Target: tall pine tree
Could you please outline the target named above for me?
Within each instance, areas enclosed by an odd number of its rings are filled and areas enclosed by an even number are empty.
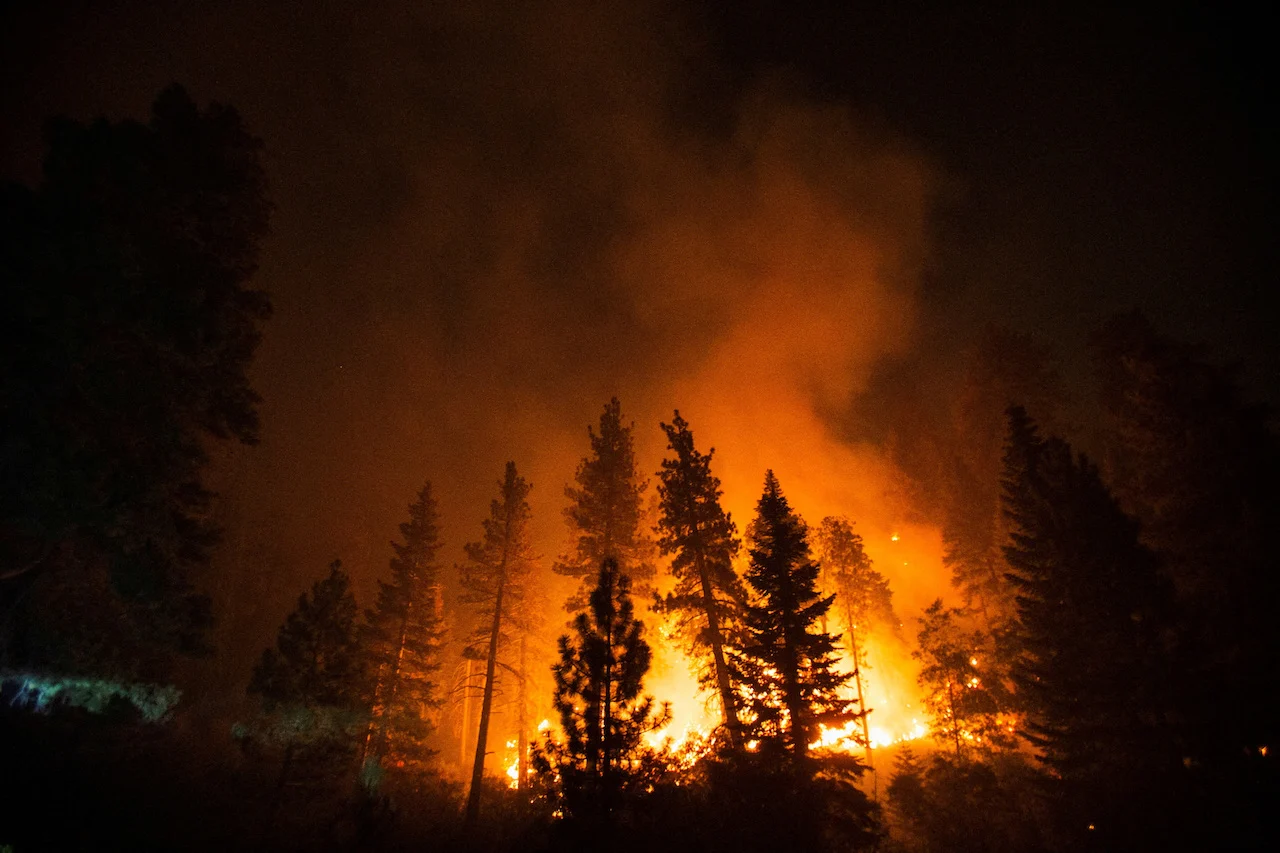
[[[372,717],[366,745],[366,760],[403,767],[420,768],[435,754],[426,744],[436,726],[435,711],[441,704],[434,675],[440,669],[440,655],[444,637],[441,590],[436,555],[440,547],[437,508],[430,483],[426,483],[409,509],[409,520],[399,526],[403,542],[392,543],[394,556],[390,563],[391,583],[380,581],[377,606],[367,612],[363,633],[368,675],[371,679]]]
[[[613,560],[604,560],[586,612],[579,613],[573,621],[573,635],[563,635],[559,641],[559,662],[552,668],[555,680],[554,702],[565,736],[564,744],[556,744],[548,737],[540,762],[542,769],[559,775],[565,813],[574,817],[606,817],[618,807],[621,796],[639,777],[637,770],[644,750],[643,735],[664,727],[670,719],[669,709],[655,710],[653,697],[641,695],[644,678],[651,664],[651,649],[643,637],[643,623],[634,617],[630,581]]]
[[[646,483],[640,480],[636,468],[631,426],[623,426],[620,403],[613,397],[600,417],[598,433],[588,427],[591,455],[582,460],[575,477],[576,486],[566,486],[565,493],[570,502],[564,512],[573,540],[568,552],[552,566],[556,573],[580,579],[581,585],[565,604],[566,610],[577,612],[585,607],[600,566],[604,560],[613,559],[621,571],[628,575],[642,598],[649,589],[655,572],[653,542],[641,525],[643,502]]]
[[[502,647],[511,643],[513,636],[526,629],[520,611],[526,596],[526,587],[535,562],[530,541],[529,524],[531,513],[527,499],[532,487],[517,472],[514,462],[508,462],[499,485],[499,498],[492,501],[488,518],[483,521],[484,539],[465,545],[468,561],[460,570],[464,602],[475,605],[479,622],[467,650],[468,654],[485,661],[485,667],[478,735],[466,810],[466,823],[472,828],[478,821],[488,735],[494,702],[496,678]],[[517,671],[517,679],[524,675]]]
[[[743,611],[747,639],[734,656],[740,680],[748,693],[753,733],[759,740],[772,742],[790,751],[797,767],[803,766],[811,743],[819,738],[819,725],[837,727],[859,716],[857,704],[838,695],[851,676],[837,670],[836,638],[820,629],[819,624],[837,596],[821,597],[816,585],[820,567],[811,557],[806,523],[791,509],[772,470],[766,473],[763,493],[757,504],[757,514],[748,531],[750,561],[745,578],[755,594],[755,601]]]
[[[663,604],[663,612],[676,616],[678,632],[699,657],[709,654],[712,662],[709,677],[719,696],[730,746],[737,747],[742,743],[738,706],[725,651],[725,631],[745,594],[730,562],[739,549],[736,525],[720,505],[720,480],[710,473],[714,447],[705,455],[697,451],[687,422],[676,412],[672,424],[661,424],[674,457],[665,459],[658,474],[661,517],[658,526],[660,553],[672,556],[671,570],[677,584]]]

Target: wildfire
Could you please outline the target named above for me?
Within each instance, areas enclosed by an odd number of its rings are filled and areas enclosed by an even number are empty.
[[[511,752],[511,757],[506,770],[506,774],[509,779],[508,786],[509,789],[517,789],[519,786],[519,760],[517,740],[513,739],[506,742],[506,748]]]
[[[819,739],[812,744],[810,748],[826,748],[852,752],[863,749],[859,722],[851,721],[840,728],[829,728],[821,725]],[[928,734],[927,725],[913,718],[909,729],[895,733],[882,726],[872,725],[869,728],[871,747],[876,749],[919,739]]]

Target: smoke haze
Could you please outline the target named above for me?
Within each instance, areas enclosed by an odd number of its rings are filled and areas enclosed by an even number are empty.
[[[512,458],[532,484],[539,547],[549,561],[565,544],[563,488],[588,449],[585,428],[615,394],[635,429],[641,470],[655,471],[665,448],[657,423],[680,409],[704,449],[714,444],[727,507],[744,529],[768,467],[775,470],[793,504],[812,524],[828,513],[853,518],[908,613],[943,588],[935,532],[908,528],[894,473],[874,448],[844,443],[840,423],[881,357],[906,353],[912,345],[935,169],[908,144],[839,107],[802,98],[781,78],[739,86],[701,45],[696,24],[666,5],[566,3],[333,4],[303,12],[243,3],[238,16],[200,6],[166,8],[144,27],[130,9],[87,9],[66,21],[44,60],[88,81],[70,96],[32,69],[30,103],[79,117],[144,115],[151,96],[171,80],[183,82],[197,99],[231,102],[266,143],[276,214],[257,284],[272,292],[276,308],[252,373],[262,396],[262,445],[220,455],[214,479],[228,533],[212,583],[222,617],[225,679],[241,678],[299,591],[336,556],[345,560],[365,603],[386,566],[396,526],[423,480],[433,480],[443,516],[446,563],[461,559],[462,542],[475,538],[505,461]]]

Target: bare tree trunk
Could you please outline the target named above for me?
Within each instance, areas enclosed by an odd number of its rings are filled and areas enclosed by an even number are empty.
[[[498,645],[500,636],[503,598],[505,583],[505,576],[498,583],[486,668],[485,684],[470,788],[468,798],[464,823],[467,829],[474,828],[479,816],[481,792],[488,730],[492,708]]]
[[[466,765],[468,739],[470,734],[472,697],[470,691],[474,662],[469,658],[465,660],[466,672],[463,683],[462,697],[459,765],[460,769]]]
[[[869,733],[869,714],[866,706],[862,670],[862,659],[857,632],[857,626],[847,596],[846,599],[846,621],[848,628],[850,648],[854,666],[853,672],[864,740],[868,766],[872,772],[873,794],[878,800],[878,777],[875,770],[873,749]]]
[[[720,627],[719,609],[708,574],[704,569],[702,555],[697,555],[696,561],[701,583],[704,609],[707,615],[710,641],[715,669],[718,692],[721,698],[723,714],[729,736],[730,746],[736,749],[741,745],[741,730],[736,705],[723,648],[724,642]]]
[[[518,733],[517,746],[518,752],[517,775],[517,789],[522,792],[528,790],[528,743],[527,690],[526,678],[527,668],[527,641],[523,632],[520,637],[518,687],[518,700],[517,721]]]

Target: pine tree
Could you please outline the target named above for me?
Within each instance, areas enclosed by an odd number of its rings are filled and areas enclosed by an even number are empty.
[[[667,706],[656,712],[652,696],[641,696],[644,678],[651,664],[651,649],[643,638],[643,623],[635,618],[629,579],[613,560],[604,560],[589,601],[589,611],[578,614],[572,624],[574,635],[563,635],[559,641],[559,661],[553,668],[555,682],[554,703],[566,738],[564,744],[555,744],[548,735],[539,763],[541,771],[559,774],[565,813],[575,817],[607,817],[620,803],[621,795],[634,783],[645,746],[642,735],[663,728],[671,718]]]
[[[853,663],[853,676],[859,708],[868,712],[862,715],[863,737],[866,742],[868,762],[872,760],[868,720],[869,709],[866,709],[865,698],[866,670],[865,639],[874,627],[883,631],[896,631],[898,622],[892,606],[892,595],[887,580],[872,567],[872,562],[865,553],[861,536],[853,531],[853,524],[843,517],[824,517],[817,536],[823,574],[828,576],[837,596],[837,607],[844,619],[847,642]],[[823,618],[823,629],[826,630],[826,619]]]
[[[737,747],[742,743],[737,701],[725,652],[725,630],[743,598],[743,591],[730,563],[739,549],[736,526],[720,505],[720,480],[710,473],[714,447],[705,455],[695,450],[693,434],[677,410],[672,424],[661,424],[675,458],[664,459],[658,475],[661,517],[657,529],[661,554],[672,556],[671,571],[677,583],[662,605],[663,612],[677,616],[677,631],[698,656],[711,655],[710,679],[718,692],[730,746]]]
[[[310,594],[300,596],[296,607],[279,631],[275,648],[265,650],[252,675],[248,692],[261,696],[267,710],[286,705],[309,707],[351,707],[359,698],[359,655],[355,624],[357,608],[346,573],[342,571],[341,561],[334,561],[326,578],[313,584]]]
[[[581,586],[564,605],[567,611],[576,612],[585,608],[599,567],[605,559],[614,559],[621,570],[628,575],[641,597],[648,591],[655,573],[653,541],[642,528],[643,498],[647,483],[639,481],[633,447],[632,426],[623,426],[619,400],[614,397],[605,407],[599,422],[599,433],[588,427],[592,454],[583,459],[575,476],[576,486],[566,486],[565,495],[571,502],[563,513],[574,540],[569,550],[552,567],[556,573],[581,579]]]
[[[811,557],[806,524],[790,507],[773,472],[769,470],[748,536],[750,563],[745,577],[757,600],[743,611],[747,640],[733,656],[740,680],[747,690],[754,736],[789,750],[797,767],[804,766],[810,744],[818,739],[820,725],[837,727],[859,716],[856,704],[838,695],[851,677],[836,670],[836,638],[817,627],[837,596],[820,597],[817,587],[819,566]]]
[[[394,556],[390,563],[391,583],[380,581],[376,608],[367,611],[363,632],[368,674],[372,680],[373,715],[366,743],[366,761],[420,768],[435,754],[426,744],[436,726],[434,712],[441,704],[435,679],[444,637],[439,569],[435,557],[440,547],[437,508],[430,483],[426,483],[409,509],[409,520],[399,526],[403,541],[392,545]]]
[[[992,674],[988,658],[992,648],[983,632],[966,630],[961,623],[966,614],[963,610],[945,608],[939,598],[925,610],[918,636],[918,647],[912,656],[922,664],[918,682],[925,691],[924,706],[930,717],[930,731],[935,738],[951,747],[957,760],[964,760],[968,752],[975,749],[983,751],[1012,745],[1011,723],[1000,714],[1009,704],[1006,692],[997,675]]]
[[[479,622],[467,650],[468,654],[485,660],[485,668],[479,730],[466,811],[466,823],[472,828],[478,820],[488,734],[495,695],[495,684],[502,646],[511,642],[513,634],[526,630],[520,612],[526,596],[526,586],[535,561],[530,542],[529,525],[531,514],[527,499],[532,487],[517,473],[515,462],[508,462],[499,485],[500,497],[492,501],[488,518],[483,521],[484,536],[482,541],[465,545],[468,561],[460,570],[464,602],[475,605]]]
[[[357,740],[367,718],[367,707],[361,685],[361,658],[356,628],[357,605],[339,561],[333,561],[328,577],[314,583],[310,592],[299,597],[297,606],[279,630],[275,648],[265,650],[251,677],[248,692],[261,698],[264,715],[246,734],[245,743],[264,742],[269,746],[283,746],[281,767],[272,801],[266,813],[269,828],[285,791],[302,766],[342,764],[355,755]],[[327,769],[318,774],[322,777],[335,775]]]
[[[1011,527],[1010,543],[1004,550],[1017,596],[1022,651],[1012,673],[1027,720],[1024,733],[1061,784],[1060,795],[1076,824],[1105,813],[1114,821],[1132,819],[1115,814],[1116,798],[1152,788],[1177,762],[1167,754],[1169,746],[1160,732],[1168,700],[1168,666],[1161,643],[1169,591],[1157,572],[1157,558],[1138,541],[1138,525],[1121,511],[1086,457],[1074,458],[1070,446],[1056,438],[1042,439],[1023,409],[1010,407],[1003,485],[1005,512]]]
[[[985,631],[997,636],[1014,616],[1012,593],[1004,577],[1005,568],[1000,547],[1007,532],[1001,516],[999,474],[1004,432],[1004,410],[1018,400],[1052,422],[1064,397],[1052,353],[1029,336],[1002,328],[986,328],[974,348],[966,355],[965,373],[953,409],[948,463],[940,473],[948,489],[943,514],[944,563],[952,572],[952,585],[964,595],[966,607],[978,613]]]

